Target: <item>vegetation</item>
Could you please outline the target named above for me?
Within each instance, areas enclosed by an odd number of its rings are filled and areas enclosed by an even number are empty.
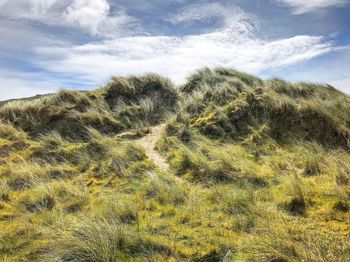
[[[123,130],[140,127],[151,124],[155,124],[161,121],[167,113],[175,110],[177,102],[177,94],[173,85],[169,80],[156,75],[151,74],[140,78],[133,77],[125,78],[113,78],[107,86],[91,92],[73,91],[62,90],[56,94],[41,97],[34,100],[23,100],[11,101],[1,106],[0,111],[0,117],[4,122],[9,122],[16,128],[20,128],[33,138],[37,137],[50,131],[55,131],[64,137],[76,139],[89,139],[87,128],[93,128],[105,134],[115,134]]]
[[[0,104],[0,259],[7,261],[349,261],[350,255],[350,97],[327,85],[304,83],[289,83],[278,79],[264,80],[230,69],[201,69],[187,80],[186,84],[176,89],[168,79],[155,75],[141,77],[113,78],[105,87],[92,91],[64,91],[27,100],[10,101]],[[166,122],[166,127],[157,139],[156,149],[169,164],[169,169],[162,168],[146,151],[139,139],[148,135],[151,127]]]

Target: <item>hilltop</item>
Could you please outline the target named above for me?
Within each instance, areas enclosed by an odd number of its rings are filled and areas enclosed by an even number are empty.
[[[184,85],[177,87],[169,79],[153,74],[137,77],[115,77],[105,86],[92,91],[76,91],[62,90],[57,93],[21,100],[9,101],[0,105],[0,257],[6,261],[264,261],[350,261],[350,97],[330,86],[303,82],[292,83],[277,79],[266,80],[227,68],[209,69],[205,68],[189,77]]]

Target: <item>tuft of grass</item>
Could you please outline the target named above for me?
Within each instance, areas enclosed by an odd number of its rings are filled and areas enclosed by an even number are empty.
[[[143,260],[152,258],[152,253],[156,250],[163,252],[165,257],[170,251],[165,248],[160,244],[155,243],[143,237],[141,233],[136,232],[117,221],[110,220],[103,217],[99,217],[94,219],[81,218],[68,234],[62,235],[56,244],[53,254],[45,254],[44,257],[52,259],[62,259],[66,261],[127,261],[130,259],[139,259]]]
[[[333,205],[333,209],[343,212],[349,212],[350,210],[350,208],[349,201],[338,201]]]
[[[42,212],[46,210],[50,210],[53,209],[56,203],[56,198],[54,190],[50,185],[43,184],[38,186],[35,190],[27,194],[21,196],[19,200],[20,203],[25,209],[26,210],[30,212]]]
[[[111,82],[101,91],[104,93],[104,98],[109,106],[112,110],[115,117],[119,119],[129,127],[135,127],[141,123],[152,124],[158,123],[169,112],[173,112],[176,107],[178,96],[174,86],[169,79],[160,76],[155,74],[149,74],[142,77],[112,78]]]
[[[284,208],[293,215],[304,215],[306,211],[306,203],[304,195],[304,191],[301,184],[301,180],[297,177],[295,176],[290,182],[290,193],[291,199],[287,202],[284,204]]]
[[[303,260],[308,261],[346,261],[349,256],[349,240],[337,237],[336,233],[331,231],[321,232],[309,231],[305,225],[295,224],[290,225],[284,218],[273,218],[268,224],[264,224],[260,234],[246,240],[247,242],[242,243],[242,248],[235,258],[241,261],[299,261]],[[278,222],[272,224],[271,221]]]
[[[8,185],[6,180],[2,179],[0,181],[0,199],[1,201],[5,201],[6,202],[11,200],[10,195],[11,191],[12,191],[10,186]]]
[[[188,193],[185,187],[178,182],[173,179],[162,176],[159,177],[155,175],[150,174],[149,181],[146,187],[145,193],[147,198],[154,198],[162,205],[171,204],[175,205],[182,204],[186,201],[188,197]]]

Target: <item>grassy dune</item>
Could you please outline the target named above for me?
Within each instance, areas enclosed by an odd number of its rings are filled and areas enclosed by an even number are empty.
[[[188,79],[185,85],[177,88],[167,79],[157,75],[148,75],[141,77],[113,78],[106,86],[94,91],[64,91],[30,100],[11,101],[0,105],[0,258],[6,261],[296,261],[350,261],[350,97],[329,86],[309,83],[289,83],[279,79],[265,81],[241,72],[223,68],[213,70],[202,69]],[[168,171],[149,157],[140,140],[150,132],[150,127],[164,123],[165,127],[159,134],[156,149],[169,165]]]

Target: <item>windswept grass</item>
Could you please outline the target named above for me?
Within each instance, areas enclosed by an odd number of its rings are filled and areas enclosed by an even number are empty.
[[[137,77],[115,77],[105,86],[93,91],[64,91],[27,100],[10,101],[0,105],[0,260],[11,261],[244,261],[350,261],[350,255],[350,134],[350,98],[328,85],[305,83],[290,83],[279,79],[263,80],[238,71],[223,68],[211,69],[205,68],[190,76],[186,84],[176,89],[170,80],[154,74]],[[158,163],[152,161],[138,140],[149,133],[150,126],[166,121],[166,126],[155,147],[170,165],[170,170],[161,172]]]
[[[115,134],[128,128],[132,128],[157,123],[162,120],[165,114],[174,110],[177,102],[177,94],[170,80],[154,74],[150,74],[143,77],[117,78],[113,78],[108,85],[95,91],[87,92],[62,90],[58,93],[40,97],[33,100],[21,100],[11,101],[6,103],[0,107],[0,119],[6,122],[9,122],[18,129],[22,129],[32,137],[36,137],[49,131],[54,131],[59,132],[62,136],[75,139],[88,139],[88,135],[87,128],[94,128],[105,134]]]

